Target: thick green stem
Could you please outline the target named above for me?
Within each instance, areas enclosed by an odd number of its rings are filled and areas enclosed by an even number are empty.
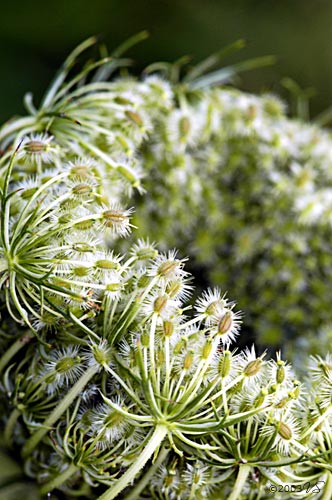
[[[140,471],[151,457],[155,451],[160,445],[164,439],[167,433],[167,427],[163,425],[157,425],[147,445],[143,451],[137,459],[118,481],[102,494],[97,500],[112,500],[117,497],[119,493],[123,491],[135,478]]]
[[[54,489],[61,485],[75,473],[78,469],[78,468],[75,464],[71,463],[65,470],[50,481],[42,486],[40,489],[40,493],[43,495],[46,495]]]
[[[327,474],[327,478],[326,483],[324,489],[323,495],[321,498],[321,500],[331,500],[332,496],[332,475],[329,471]],[[317,481],[317,486],[318,488],[318,483],[321,481]]]
[[[249,473],[251,469],[251,466],[246,464],[241,464],[243,465],[239,465],[239,468],[237,478],[230,496],[229,495],[228,500],[238,500],[248,476]]]
[[[157,459],[149,468],[147,472],[137,484],[134,488],[123,500],[137,500],[140,494],[149,483],[151,478],[155,473],[164,461],[169,453],[169,449],[163,448],[160,453]]]
[[[27,332],[14,342],[10,347],[3,355],[0,359],[0,374],[2,371],[16,354],[23,347],[28,343],[29,343],[34,336],[33,332],[29,331],[27,331]]]
[[[80,394],[91,379],[99,370],[99,365],[92,365],[68,392],[58,405],[43,423],[43,427],[37,431],[27,440],[25,445],[22,450],[22,454],[23,458],[27,458],[33,450],[54,424]]]

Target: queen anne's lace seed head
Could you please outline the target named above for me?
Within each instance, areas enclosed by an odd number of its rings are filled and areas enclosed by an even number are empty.
[[[254,347],[237,352],[229,347],[238,337],[242,315],[217,287],[202,293],[193,308],[187,301],[192,290],[190,278],[175,250],[161,253],[146,239],[135,239],[128,254],[116,253],[115,244],[132,230],[132,209],[125,209],[134,191],[149,190],[137,215],[138,225],[162,240],[164,250],[176,242],[195,253],[202,268],[238,293],[253,325],[270,335],[287,325],[303,324],[308,331],[315,322],[314,314],[303,314],[296,299],[319,309],[308,287],[321,291],[322,299],[330,308],[331,296],[323,281],[329,274],[330,261],[324,259],[330,240],[323,222],[331,219],[330,136],[317,128],[286,119],[282,103],[270,96],[256,97],[229,89],[193,89],[190,80],[177,86],[154,74],[141,80],[124,76],[107,83],[99,75],[126,61],[114,57],[89,80],[89,69],[78,85],[60,80],[75,61],[70,58],[43,102],[43,108],[31,117],[28,136],[10,123],[0,130],[2,194],[0,244],[0,301],[3,323],[0,328],[0,410],[6,445],[21,448],[26,469],[40,483],[43,495],[56,488],[69,497],[109,487],[109,495],[134,483],[136,497],[175,500],[225,498],[244,480],[241,496],[264,496],[267,477],[280,485],[295,478],[300,485],[309,477],[326,478],[331,464],[331,357],[313,357],[306,391],[278,352],[276,360],[256,355]],[[316,281],[316,254],[323,275]],[[280,209],[283,217],[271,217]],[[294,267],[294,254],[300,262]]]

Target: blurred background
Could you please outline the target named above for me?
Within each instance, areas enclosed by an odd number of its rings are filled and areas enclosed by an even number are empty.
[[[249,91],[271,90],[287,97],[287,92],[280,83],[283,76],[291,77],[303,88],[313,87],[315,93],[310,102],[311,117],[316,115],[332,104],[332,0],[326,0],[85,0],[60,0],[47,2],[43,0],[15,0],[1,2],[0,19],[0,53],[1,67],[0,90],[0,123],[13,115],[23,113],[22,99],[25,92],[32,91],[37,105],[44,90],[57,68],[71,49],[82,40],[93,34],[100,34],[110,48],[114,48],[126,38],[143,29],[147,29],[151,35],[147,41],[131,50],[129,55],[137,61],[135,68],[137,72],[152,61],[161,60],[172,61],[187,53],[196,62],[236,39],[243,38],[247,41],[246,48],[226,61],[227,64],[252,57],[271,54],[277,57],[277,63],[271,68],[263,68],[242,75],[239,87]]]

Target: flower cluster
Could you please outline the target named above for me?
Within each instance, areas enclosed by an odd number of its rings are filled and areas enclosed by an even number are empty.
[[[203,269],[213,287],[220,284],[233,291],[246,315],[246,328],[263,343],[279,345],[288,338],[331,324],[330,304],[332,299],[330,281],[332,277],[329,255],[331,240],[331,134],[320,127],[287,117],[284,103],[272,95],[255,96],[226,87],[202,87],[201,79],[170,84],[165,77],[147,72],[142,80],[127,76],[107,81],[108,77],[129,61],[118,58],[107,58],[89,65],[71,80],[66,80],[78,56],[93,43],[93,39],[85,42],[70,55],[37,111],[29,95],[25,103],[32,116],[11,120],[0,129],[0,149],[5,152],[0,160],[0,168],[3,173],[15,147],[22,141],[13,171],[13,178],[33,192],[35,184],[34,177],[51,168],[63,171],[64,163],[73,167],[87,182],[77,188],[76,202],[93,190],[98,191],[99,203],[114,206],[130,206],[135,194],[135,205],[139,206],[133,222],[138,228],[138,234],[145,238],[152,234],[164,250],[176,246],[184,255],[191,253],[191,271],[198,275]]]
[[[231,345],[239,332],[240,316],[235,307],[219,290],[208,290],[197,300],[194,315],[185,314],[189,277],[176,253],[158,254],[151,245],[140,242],[121,265],[125,275],[122,292],[114,297],[104,294],[99,311],[87,318],[57,325],[55,333],[44,328],[44,343],[31,341],[23,346],[19,363],[9,364],[8,356],[2,364],[3,374],[4,440],[8,446],[21,447],[29,474],[40,484],[42,495],[58,489],[70,497],[80,491],[82,498],[114,499],[125,489],[129,498],[189,498],[214,499],[223,491],[232,499],[238,499],[241,491],[267,493],[270,486],[290,484],[302,489],[309,479],[326,485],[326,493],[330,492],[331,421],[332,395],[331,358],[313,358],[310,369],[312,376],[307,389],[297,380],[291,367],[278,352],[276,360],[266,358],[266,353],[257,355],[254,347],[238,353]],[[140,473],[143,478],[130,490],[131,483]],[[107,485],[104,493],[99,485]]]
[[[287,117],[284,104],[272,95],[255,96],[228,88],[216,88],[193,91],[190,86],[173,87],[174,96],[173,105],[160,121],[143,152],[143,163],[146,174],[145,185],[150,199],[139,198],[135,223],[143,236],[152,232],[163,247],[174,245],[193,256],[191,270],[199,276],[203,270],[209,277],[210,283],[232,290],[245,312],[247,327],[262,343],[279,345],[287,339],[331,323],[331,269],[329,251],[332,241],[331,222],[332,210],[331,199],[332,179],[331,134],[320,127]]]
[[[42,497],[111,500],[115,498],[169,500],[270,498],[285,499],[291,498],[330,499],[332,494],[332,358],[316,355],[311,361],[308,380],[301,383],[279,351],[274,359],[250,346],[241,352],[233,346],[240,333],[242,314],[219,288],[210,288],[188,302],[194,292],[191,275],[185,268],[186,259],[173,250],[160,251],[147,238],[129,239],[126,252],[116,250],[132,229],[132,210],[126,202],[134,190],[141,192],[141,160],[150,177],[144,183],[150,190],[136,220],[143,219],[136,236],[144,232],[143,218],[155,237],[163,231],[163,244],[185,227],[184,241],[202,240],[202,231],[208,230],[213,238],[223,226],[224,238],[214,239],[222,249],[245,231],[236,217],[235,189],[244,190],[247,181],[240,167],[251,158],[252,177],[247,184],[250,200],[237,201],[237,209],[243,209],[248,238],[252,237],[250,218],[255,205],[257,230],[265,226],[258,217],[272,215],[275,201],[269,190],[278,193],[284,215],[301,206],[293,207],[268,167],[269,137],[265,137],[266,165],[260,173],[255,158],[260,123],[285,121],[281,105],[274,98],[251,98],[226,90],[191,91],[183,87],[173,88],[160,77],[149,76],[142,83],[127,77],[107,83],[106,77],[126,60],[111,58],[90,65],[71,80],[65,80],[78,55],[92,42],[85,42],[69,56],[37,111],[29,97],[25,100],[32,116],[7,123],[0,131],[1,157],[0,300],[2,323],[0,330],[0,435],[6,447],[20,453],[26,474],[34,479]],[[267,298],[256,291],[253,278],[248,296],[256,309],[266,307]],[[267,245],[259,279],[275,278]],[[256,251],[255,247],[244,256],[234,250],[234,265],[245,268]],[[243,280],[231,265],[223,273],[223,287],[232,271],[232,290]],[[281,147],[278,161],[285,176],[291,174],[287,167],[288,150]],[[224,177],[216,175],[222,149],[229,160]],[[278,219],[271,227],[270,246],[278,229],[281,243],[286,230]],[[218,258],[213,249],[205,255],[207,264]],[[208,220],[200,224],[203,207],[209,207]],[[222,225],[235,219],[231,232]],[[232,176],[235,172],[244,179],[244,186]],[[248,123],[247,131],[241,130],[244,115]],[[237,101],[242,102],[241,114],[235,111]],[[263,288],[273,295],[273,286]],[[272,319],[262,313],[262,322]],[[270,312],[281,311],[276,304]],[[261,188],[266,195],[261,204]]]

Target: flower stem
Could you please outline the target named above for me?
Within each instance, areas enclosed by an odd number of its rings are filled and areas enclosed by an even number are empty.
[[[31,331],[27,331],[11,345],[9,349],[4,353],[0,359],[0,374],[2,371],[16,354],[16,353],[20,351],[20,349],[30,342],[33,337],[34,339],[34,335]]]
[[[40,441],[50,429],[55,422],[56,422],[72,403],[76,397],[78,397],[92,377],[97,373],[100,367],[99,365],[94,365],[89,367],[82,377],[73,385],[66,395],[54,409],[52,413],[47,417],[43,423],[41,428],[33,434],[26,442],[22,450],[22,454],[23,458],[27,458]]]
[[[98,498],[98,500],[112,500],[117,497],[119,493],[123,491],[134,479],[139,472],[144,466],[151,457],[155,451],[160,445],[164,439],[167,433],[167,427],[163,425],[157,425],[147,445],[143,451],[138,458],[131,466],[123,475],[120,479]]]
[[[329,405],[329,406],[321,416],[308,428],[306,430],[301,436],[301,440],[308,435],[314,431],[316,427],[317,427],[323,422],[327,420],[328,415],[332,413],[332,404]]]
[[[228,500],[238,500],[239,497],[246,481],[251,468],[251,466],[246,464],[240,464],[239,467],[237,478],[230,496],[229,495]]]
[[[54,478],[45,484],[40,488],[40,494],[45,495],[62,484],[74,474],[78,469],[78,467],[73,463],[71,463],[66,469]]]
[[[131,491],[123,500],[137,500],[140,494],[150,481],[152,477],[164,461],[167,456],[169,452],[169,449],[163,448],[160,453],[156,461],[149,468],[147,472],[137,484]]]
[[[4,443],[7,448],[11,448],[12,444],[12,435],[15,428],[15,426],[19,417],[21,413],[16,407],[11,413],[7,421],[4,431]]]

